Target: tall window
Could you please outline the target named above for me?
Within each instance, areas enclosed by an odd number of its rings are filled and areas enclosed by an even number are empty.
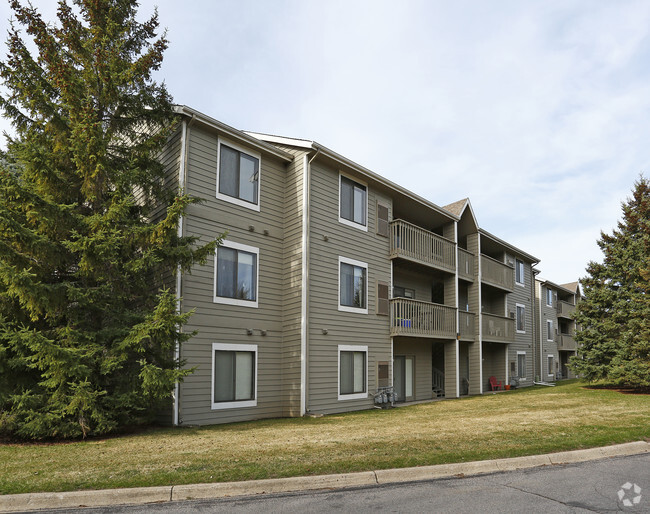
[[[257,248],[228,241],[224,241],[221,246],[217,248],[216,255],[214,301],[218,303],[257,307],[258,263],[259,250]]]
[[[553,375],[554,372],[553,367],[553,359],[554,359],[553,355],[548,355],[547,357],[548,375]]]
[[[519,379],[526,378],[526,353],[524,352],[517,352],[517,367],[518,375]]]
[[[340,207],[339,220],[343,223],[367,230],[367,190],[366,186],[358,183],[340,174]]]
[[[358,399],[367,397],[367,346],[357,346],[339,345],[339,399]]]
[[[553,292],[550,288],[546,288],[546,305],[552,307],[553,305]]]
[[[520,285],[524,285],[524,262],[518,259],[516,259],[515,264],[515,282]]]
[[[233,145],[219,142],[218,157],[218,180],[217,197],[255,210],[259,210],[259,184],[260,156],[252,155]]]
[[[554,340],[553,327],[553,321],[551,320],[547,320],[547,341],[552,341]]]
[[[525,306],[516,304],[516,331],[521,333],[525,333]]]
[[[367,264],[362,262],[350,259],[339,257],[339,310],[353,312],[367,313]]]
[[[256,406],[256,379],[257,357],[257,345],[245,345],[213,343],[212,348],[213,353],[212,360],[212,409]]]

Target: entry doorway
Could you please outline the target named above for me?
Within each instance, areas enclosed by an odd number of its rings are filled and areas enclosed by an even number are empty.
[[[393,380],[394,391],[397,397],[397,402],[413,401],[415,397],[415,364],[414,366],[415,356],[410,356],[399,355],[395,356],[394,355]]]

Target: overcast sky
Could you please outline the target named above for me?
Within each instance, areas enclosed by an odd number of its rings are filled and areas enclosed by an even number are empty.
[[[650,177],[650,1],[545,0],[541,1],[390,1],[162,0],[141,0],[140,14],[144,19],[158,4],[161,26],[167,27],[170,46],[160,75],[177,103],[189,105],[236,128],[315,140],[441,206],[469,196],[480,226],[540,259],[541,276],[560,284],[585,276],[586,262],[602,258],[596,243],[600,230],[611,231],[621,214],[620,207],[641,172]],[[48,19],[54,19],[53,1],[35,0]],[[2,34],[6,34],[10,12],[4,0],[0,11]]]

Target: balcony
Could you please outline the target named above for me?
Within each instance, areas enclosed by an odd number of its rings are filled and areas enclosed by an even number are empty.
[[[414,262],[448,272],[455,273],[455,259],[456,247],[455,243],[415,225],[401,220],[395,220],[390,223],[391,231],[391,248],[390,257],[395,258],[399,257]]]
[[[514,290],[514,268],[485,255],[481,255],[481,272],[482,282],[507,291],[512,293]]]
[[[456,309],[452,307],[426,302],[403,298],[390,299],[391,311],[391,336],[402,335],[420,337],[438,337],[447,339],[456,337]]]
[[[464,311],[459,311],[459,331],[461,339],[466,340],[474,340],[475,336],[475,315],[476,314]]]
[[[474,278],[474,255],[466,250],[459,248],[458,251],[458,277],[471,282]]]
[[[575,351],[577,349],[577,345],[574,338],[572,334],[559,334],[557,338],[557,345],[559,350]]]
[[[557,301],[557,316],[570,319],[573,319],[573,315],[575,311],[575,305],[565,301]]]
[[[482,336],[484,341],[501,342],[505,343],[514,342],[515,338],[515,320],[511,318],[490,314],[482,313]]]

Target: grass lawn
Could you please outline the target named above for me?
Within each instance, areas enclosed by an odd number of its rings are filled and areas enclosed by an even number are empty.
[[[159,429],[128,436],[70,443],[18,445],[10,444],[0,445],[0,494],[215,482],[345,472],[446,463],[546,453],[633,441],[650,438],[650,395],[632,395],[604,389],[584,389],[578,381],[567,381],[554,388],[538,387],[452,401],[442,401],[389,410],[374,410],[315,418],[277,419],[197,428]]]

